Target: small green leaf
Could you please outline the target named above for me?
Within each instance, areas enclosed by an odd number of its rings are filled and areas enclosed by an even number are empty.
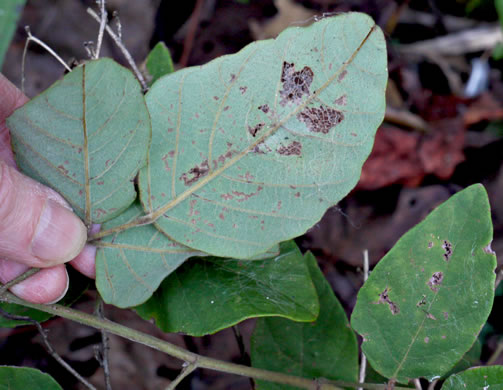
[[[289,28],[273,40],[254,42],[235,55],[221,57],[201,67],[186,68],[156,82],[146,96],[153,127],[153,139],[149,154],[149,165],[140,171],[139,182],[141,200],[145,210],[156,218],[155,226],[181,244],[218,256],[245,259],[265,251],[273,245],[300,235],[315,224],[329,207],[335,204],[353,188],[359,179],[362,165],[372,148],[375,132],[383,118],[385,107],[384,95],[387,78],[385,41],[382,33],[369,16],[356,12],[324,19],[308,27]]]
[[[77,214],[88,224],[101,223],[118,215],[134,201],[136,194],[133,181],[140,167],[145,165],[151,130],[149,116],[140,85],[131,72],[109,59],[105,58],[87,63],[76,68],[61,80],[16,111],[6,120],[10,130],[17,163],[24,172],[59,192],[72,206]]]
[[[311,379],[322,378],[355,382],[358,374],[358,347],[355,334],[349,326],[348,320],[344,311],[318,266],[316,260],[312,254],[308,253],[305,257],[320,300],[320,312],[316,321],[309,323],[296,323],[282,318],[262,318],[258,320],[251,340],[251,354],[253,366],[292,375],[303,376]],[[257,380],[257,389],[293,389],[292,387]]]
[[[189,257],[202,254],[183,246],[171,240],[160,232],[153,225],[146,225],[123,231],[106,237],[94,244],[98,247],[96,258],[96,284],[101,296],[105,302],[122,308],[139,305],[149,299],[164,278],[170,274],[184,262]],[[139,203],[134,203],[131,207],[118,217],[103,225],[101,229],[108,229],[131,221],[143,215],[143,211]]]
[[[299,250],[293,242],[281,243],[281,254],[273,259],[250,261],[238,261],[231,259],[212,258],[194,259],[187,262],[165,280],[150,300],[134,309],[145,319],[154,318],[158,327],[167,332],[181,332],[195,336],[211,334],[251,317],[268,316],[280,316],[299,321],[311,321],[317,317],[319,309],[317,297],[306,265]]]
[[[36,369],[26,367],[22,367],[0,366],[0,390],[63,390],[60,386],[51,376]]]
[[[147,57],[146,62],[146,67],[149,73],[152,77],[150,84],[154,84],[159,78],[167,74],[174,72],[174,68],[171,56],[169,50],[163,42],[158,42],[152,50]]]
[[[25,4],[26,0],[2,0],[0,7],[0,70],[1,70],[5,54],[8,48],[15,30],[17,23],[22,11]]]
[[[486,367],[478,367],[472,368],[458,374],[450,376],[444,383],[441,389],[444,390],[457,390],[461,389],[472,390],[503,390],[503,366],[488,366]]]
[[[488,317],[493,303],[494,293],[496,258],[490,247],[492,239],[492,226],[488,199],[484,186],[474,185],[454,195],[436,209],[422,222],[405,234],[373,270],[368,280],[359,292],[351,321],[353,327],[364,339],[362,348],[374,368],[384,376],[405,383],[412,378],[425,377],[430,380],[445,375],[470,348]]]

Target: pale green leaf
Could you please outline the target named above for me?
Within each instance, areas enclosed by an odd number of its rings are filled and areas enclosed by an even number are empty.
[[[0,3],[0,70],[1,70],[5,54],[8,48],[15,30],[17,22],[20,16],[26,1],[27,0],[2,0]]]
[[[312,379],[322,378],[355,382],[358,374],[358,347],[355,334],[349,326],[348,320],[344,311],[318,266],[315,257],[309,252],[305,257],[320,300],[320,310],[319,315],[315,322],[307,323],[296,323],[282,318],[263,318],[258,320],[251,340],[251,349],[252,365],[256,367]],[[293,389],[293,387],[262,381],[257,381],[257,389]]]
[[[151,225],[145,225],[110,235],[95,243],[98,248],[96,258],[96,284],[101,296],[105,302],[120,307],[129,307],[138,305],[146,301],[158,287],[164,278],[170,274],[188,258],[200,254],[171,240]],[[131,207],[118,217],[104,224],[101,228],[106,229],[126,223],[143,215],[143,210],[139,204],[134,203]]]
[[[152,50],[147,57],[146,62],[146,67],[152,79],[150,83],[152,84],[156,82],[159,78],[167,74],[169,74],[175,71],[174,67],[169,50],[163,42],[158,42]]]
[[[311,321],[317,317],[319,309],[318,299],[307,266],[294,242],[281,243],[281,255],[266,260],[246,261],[237,261],[232,259],[210,258],[191,259],[165,280],[149,301],[134,309],[145,319],[155,318],[157,326],[166,332],[182,332],[186,334],[197,336],[214,333],[248,318],[266,316],[280,316],[299,321]]]
[[[24,367],[0,366],[0,390],[63,390],[60,386],[51,376],[36,369]]]
[[[430,379],[444,375],[455,365],[470,348],[488,317],[493,303],[494,293],[496,258],[490,247],[492,236],[492,228],[489,204],[486,192],[482,185],[474,185],[454,195],[436,209],[422,222],[405,234],[373,270],[368,280],[359,292],[351,321],[353,327],[364,339],[362,347],[374,369],[386,377],[405,382],[412,378],[423,377]]]
[[[387,78],[385,41],[382,32],[366,14],[350,13],[324,19],[308,27],[288,28],[275,40],[254,42],[235,55],[221,57],[201,67],[188,68],[161,79],[152,88],[146,97],[153,124],[153,139],[148,167],[141,170],[139,183],[143,207],[156,218],[157,227],[180,243],[218,256],[244,259],[265,251],[277,243],[302,234],[320,219],[324,212],[347,194],[358,181],[363,163],[371,150],[376,129],[383,119],[385,105],[384,94]]]
[[[118,215],[134,201],[136,194],[133,181],[138,171],[145,163],[151,132],[149,116],[139,84],[131,72],[109,59],[101,59],[79,66],[51,87],[19,109],[7,120],[18,165],[25,173],[58,191],[71,204],[75,211],[87,224],[104,222]]]
[[[441,389],[446,390],[503,390],[503,366],[490,366],[486,367],[476,367],[451,376],[445,381]]]

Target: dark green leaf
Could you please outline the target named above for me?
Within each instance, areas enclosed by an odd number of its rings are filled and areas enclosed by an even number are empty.
[[[210,258],[193,259],[187,262],[165,280],[150,300],[135,309],[139,315],[146,319],[154,318],[157,324],[164,332],[181,332],[196,336],[211,334],[251,317],[268,316],[280,316],[299,321],[311,321],[317,317],[319,309],[317,297],[306,265],[299,250],[293,242],[281,243],[281,254],[277,257],[265,260],[247,261],[237,261],[232,259]]]
[[[188,258],[200,254],[171,240],[160,232],[152,224],[138,227],[108,236],[95,244],[98,248],[96,259],[96,285],[104,301],[119,307],[129,307],[138,305],[146,301],[154,292],[165,277],[171,273]],[[118,217],[104,224],[101,229],[108,229],[126,223],[143,215],[143,211],[139,203],[134,203],[131,207]]]
[[[174,72],[174,68],[173,64],[169,50],[163,42],[158,42],[152,50],[147,57],[146,62],[146,67],[149,73],[152,77],[150,84],[154,84],[159,78],[167,74]]]
[[[252,366],[309,378],[325,378],[335,380],[356,381],[358,373],[358,347],[355,334],[350,328],[346,314],[319,268],[313,255],[308,253],[305,257],[320,300],[320,312],[316,321],[309,323],[296,323],[282,318],[262,318],[258,320],[252,337],[251,344]],[[293,389],[292,387],[257,380],[257,389]]]
[[[300,235],[315,224],[327,209],[346,195],[358,181],[363,163],[371,150],[376,129],[383,119],[385,104],[384,94],[387,78],[385,41],[382,32],[366,14],[349,13],[324,19],[308,27],[288,28],[275,40],[254,42],[235,55],[221,57],[201,67],[184,69],[156,82],[146,97],[153,124],[153,139],[147,168],[141,170],[139,183],[143,207],[157,219],[156,226],[176,241],[199,250],[218,256],[244,259],[265,251],[277,243]]]
[[[492,227],[488,197],[482,185],[474,185],[455,195],[436,209],[422,222],[405,234],[385,257],[380,261],[359,293],[352,317],[352,326],[364,339],[362,347],[373,367],[384,376],[405,383],[411,378],[424,377],[431,379],[446,374],[470,348],[488,317],[493,304],[496,258],[490,247],[492,239]]]
[[[0,366],[0,390],[62,390],[58,383],[49,375],[35,369],[26,367],[22,367]]]
[[[24,172],[59,192],[71,204],[75,211],[87,224],[104,222],[118,215],[132,203],[136,197],[133,180],[139,170],[145,163],[151,132],[149,116],[139,84],[131,72],[109,59],[101,59],[79,66],[51,87],[19,109],[7,120],[18,165]]]
[[[0,70],[1,70],[5,54],[8,48],[15,30],[18,19],[20,16],[26,0],[3,0],[0,4]]]
[[[453,375],[445,381],[441,389],[444,390],[491,390],[503,390],[503,366],[489,366],[487,367],[478,367],[467,370],[458,374]]]

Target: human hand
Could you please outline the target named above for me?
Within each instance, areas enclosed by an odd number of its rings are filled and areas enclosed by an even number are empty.
[[[39,272],[12,287],[11,291],[21,298],[31,302],[40,303],[55,302],[63,297],[68,287],[69,279],[64,263],[69,262],[80,272],[91,278],[95,278],[95,248],[86,244],[87,236],[86,227],[72,211],[67,202],[55,191],[23,175],[17,170],[10,144],[10,135],[5,123],[6,119],[14,110],[27,102],[28,98],[0,73],[0,282],[5,283],[24,273],[30,267],[42,268]]]

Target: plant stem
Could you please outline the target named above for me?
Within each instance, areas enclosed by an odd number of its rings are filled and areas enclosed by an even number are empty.
[[[20,275],[6,283],[2,285],[0,282],[0,296],[10,288],[19,283],[39,272],[41,270],[38,268],[31,268],[26,271]]]
[[[179,383],[186,377],[191,374],[194,370],[198,368],[197,362],[195,363],[191,363],[189,364],[185,362],[183,368],[181,372],[169,385],[166,389],[167,390],[174,390]]]
[[[384,390],[387,385],[379,384],[365,384],[337,381],[318,381],[305,378],[292,376],[281,373],[235,364],[195,354],[173,344],[106,319],[101,319],[90,314],[56,304],[47,305],[37,304],[25,301],[6,291],[0,298],[0,302],[16,304],[46,312],[55,315],[107,332],[150,347],[191,364],[195,364],[199,367],[242,376],[294,386],[305,389],[316,390],[342,390],[339,386],[350,387],[361,387],[365,389]],[[409,390],[404,387],[395,387],[396,390]]]

